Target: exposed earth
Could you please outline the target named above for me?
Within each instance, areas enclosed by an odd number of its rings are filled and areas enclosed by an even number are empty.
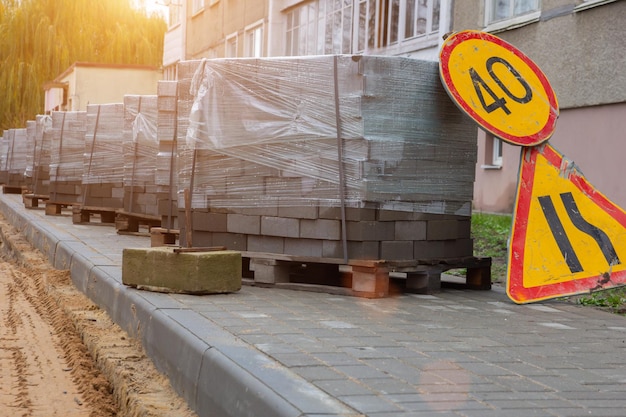
[[[21,417],[78,416],[104,417],[115,416],[162,416],[191,417],[196,416],[172,389],[167,379],[158,372],[139,344],[112,322],[108,316],[71,284],[69,271],[54,270],[40,252],[35,249],[0,215],[0,411],[0,415]]]

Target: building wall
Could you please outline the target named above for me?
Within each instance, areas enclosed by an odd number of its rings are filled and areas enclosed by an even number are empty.
[[[157,90],[157,83],[161,78],[162,74],[160,70],[152,69],[146,67],[140,68],[129,68],[125,66],[116,66],[104,67],[96,65],[78,65],[59,82],[69,82],[68,88],[70,111],[85,111],[88,104],[122,103],[124,95],[129,94],[145,95],[156,94]]]
[[[225,56],[225,47],[224,43],[227,37],[237,33],[238,37],[238,56],[242,56],[245,28],[260,21],[267,22],[269,0],[240,0],[238,1],[218,1],[212,5],[207,4],[202,11],[187,17],[186,52],[186,59],[213,58]],[[267,36],[267,30],[264,30],[264,36]],[[188,9],[191,14],[191,7],[187,5]]]
[[[626,114],[626,55],[621,37],[617,34],[626,24],[626,1],[616,1],[583,10],[575,7],[582,4],[583,0],[543,0],[540,14],[537,20],[519,27],[496,32],[495,35],[511,43],[531,58],[545,73],[556,93],[561,112],[551,144],[579,165],[591,183],[617,204],[626,207],[626,189],[621,179],[626,171],[616,159],[626,148],[623,138]],[[502,169],[486,169],[490,155],[489,148],[492,140],[483,133],[478,136],[478,160],[476,174],[474,210],[494,212],[512,212],[517,183],[520,148],[504,143]],[[454,1],[453,30],[484,29],[484,0]],[[607,146],[599,147],[599,140]]]

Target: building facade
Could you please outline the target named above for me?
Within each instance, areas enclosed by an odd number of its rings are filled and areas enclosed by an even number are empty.
[[[346,53],[393,55],[437,61],[443,35],[449,32],[472,29],[490,32],[508,41],[529,56],[546,74],[556,92],[561,109],[557,127],[550,143],[580,166],[590,182],[618,205],[626,208],[626,187],[622,186],[623,168],[620,157],[626,149],[623,133],[626,129],[626,50],[618,33],[626,24],[626,0],[279,0],[169,0],[170,25],[165,37],[163,66],[165,79],[177,79],[176,64],[183,60],[204,58],[313,55]],[[474,209],[479,211],[511,213],[514,204],[518,175],[520,148],[478,131],[478,159],[474,192]]]
[[[162,70],[156,67],[141,65],[108,64],[81,62],[76,62],[53,80],[44,85],[45,103],[45,113],[48,114],[52,111],[85,111],[89,104],[123,103],[125,94],[132,94],[143,95],[156,94],[158,80],[162,79]]]
[[[170,25],[165,37],[163,62],[166,79],[176,79],[176,63],[182,60],[205,58],[238,57],[265,57],[334,54],[372,54],[395,55],[436,60],[443,34],[450,30],[451,0],[242,0],[171,0],[169,4],[170,12]]]
[[[454,23],[452,29],[456,31],[472,29],[490,32],[514,45],[532,59],[546,75],[556,93],[559,103],[560,113],[555,132],[548,142],[568,158],[576,163],[590,183],[619,206],[626,207],[626,187],[622,180],[626,172],[621,156],[626,152],[626,86],[626,50],[618,33],[626,24],[626,0],[465,0],[455,2],[452,17]],[[511,213],[514,207],[521,147],[507,144],[483,132],[479,132],[477,169],[474,193],[474,209],[489,212]]]

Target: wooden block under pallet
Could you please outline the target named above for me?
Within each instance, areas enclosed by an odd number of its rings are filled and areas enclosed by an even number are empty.
[[[25,193],[26,194],[22,194],[23,201],[25,208],[38,208],[39,206],[39,201],[46,202],[49,198],[49,196],[45,195],[39,195],[35,194]]]
[[[156,247],[170,245],[175,245],[177,240],[179,237],[180,231],[178,230],[159,227],[150,228],[151,243],[151,247]]]
[[[464,258],[421,261],[351,260],[345,261],[341,259],[294,256],[282,254],[243,252],[242,259],[249,261],[249,268],[254,278],[251,284],[256,285],[323,292],[369,298],[383,298],[399,291],[429,294],[440,291],[442,287],[441,273],[451,269],[466,268],[465,282],[457,284],[457,288],[477,290],[489,290],[491,286],[491,258],[468,257]]]
[[[48,215],[60,215],[62,214],[62,210],[63,208],[72,207],[74,203],[69,203],[53,201],[48,200],[47,202],[46,200],[45,210],[45,214]]]
[[[116,209],[110,208],[101,207],[83,206],[72,206],[72,222],[75,224],[81,224],[92,223],[92,216],[99,215],[100,220],[99,224],[111,224],[115,223]]]
[[[20,186],[16,186],[4,185],[2,187],[3,194],[22,194],[24,187]]]
[[[116,210],[115,225],[118,232],[138,232],[141,225],[146,226],[149,228],[157,227],[161,226],[161,217],[137,213],[132,213],[121,210]]]

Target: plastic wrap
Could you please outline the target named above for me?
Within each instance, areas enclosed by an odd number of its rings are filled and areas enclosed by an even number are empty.
[[[8,170],[10,176],[14,175],[23,178],[27,163],[28,146],[27,135],[27,128],[18,128],[16,129],[9,129]]]
[[[36,143],[36,121],[32,120],[26,122],[26,146],[27,150],[26,155],[26,165],[24,175],[28,182],[31,183],[34,175],[34,160],[35,162],[34,155]]]
[[[8,130],[4,130],[1,138],[0,139],[0,183],[5,183],[8,179],[8,159],[9,141],[9,137]]]
[[[83,170],[82,183],[87,184],[118,183],[122,185],[124,176],[124,158],[121,154],[123,149],[124,103],[87,105],[87,128],[84,140]]]
[[[52,139],[50,149],[50,181],[59,183],[62,182],[81,182],[83,173],[83,159],[85,151],[86,115],[86,111],[75,111],[71,112],[51,112],[52,126]]]
[[[33,193],[38,194],[45,195],[49,193],[50,172],[50,152],[53,134],[52,129],[52,118],[48,115],[37,115],[35,123],[35,145],[33,155],[33,164],[34,168],[33,179]]]
[[[124,158],[124,186],[149,185],[155,184],[156,164],[156,159],[158,152],[157,125],[157,96],[125,95],[124,100],[124,130],[123,134]]]
[[[181,101],[188,104],[189,115],[179,114],[179,129],[186,132],[185,140],[179,142],[179,206],[185,206],[180,191],[192,187],[192,208],[223,207],[287,207],[292,206],[363,207],[372,205],[404,211],[468,215],[471,210],[476,152],[475,127],[452,103],[441,86],[436,63],[397,57],[355,56],[342,55],[285,58],[229,59],[190,61],[179,64],[180,90],[188,86],[188,95],[181,94]]]

